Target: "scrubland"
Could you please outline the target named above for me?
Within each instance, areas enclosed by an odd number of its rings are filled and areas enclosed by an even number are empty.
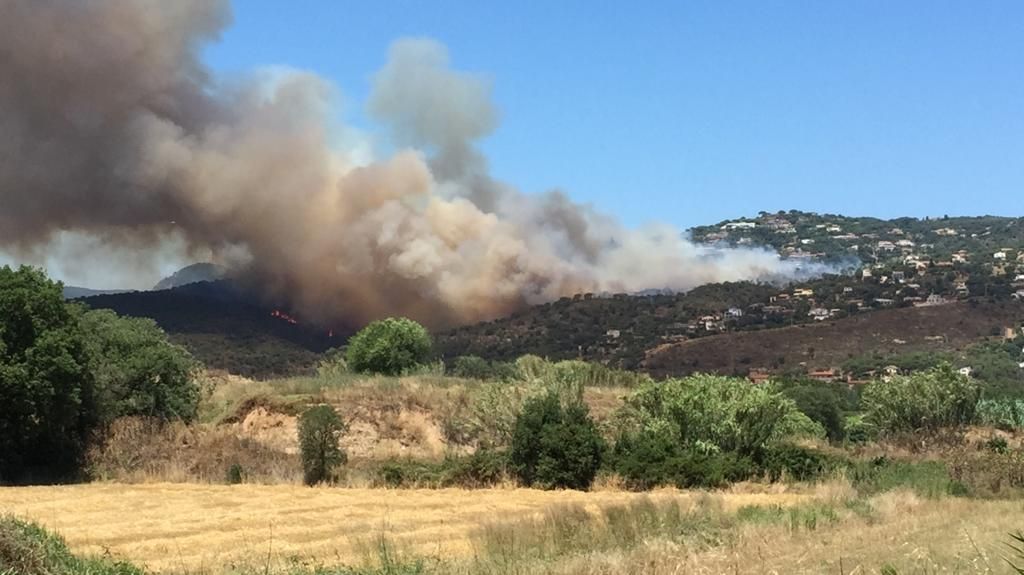
[[[128,418],[117,421],[86,459],[93,482],[75,485],[0,488],[0,516],[33,522],[65,539],[70,551],[89,560],[82,564],[48,560],[61,546],[28,529],[21,541],[0,528],[0,572],[4,575],[133,575],[139,571],[180,575],[444,574],[725,573],[913,573],[1014,574],[1012,563],[1024,561],[1012,548],[1012,534],[1024,528],[1024,499],[1020,499],[1020,434],[977,428],[842,445],[811,437],[799,441],[828,457],[845,458],[848,464],[812,478],[756,478],[716,489],[631,491],[614,469],[602,469],[591,491],[524,489],[506,474],[478,487],[450,481],[452,466],[484,444],[504,442],[530,385],[448,377],[428,369],[406,377],[359,376],[347,373],[323,373],[314,377],[256,381],[223,374],[207,374],[198,421],[189,425]],[[332,405],[349,426],[342,443],[350,459],[329,485],[303,487],[296,437],[297,415],[316,403]],[[637,384],[599,378],[584,383],[582,397],[602,434],[613,438],[620,423],[617,414]],[[1006,439],[1002,452],[989,450],[993,438]],[[228,472],[234,466],[240,471],[233,481]],[[11,557],[34,557],[18,564]]]

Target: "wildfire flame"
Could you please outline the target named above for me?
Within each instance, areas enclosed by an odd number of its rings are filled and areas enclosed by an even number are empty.
[[[296,325],[299,323],[296,319],[289,315],[279,310],[274,309],[271,313],[271,316],[282,320],[294,325]]]

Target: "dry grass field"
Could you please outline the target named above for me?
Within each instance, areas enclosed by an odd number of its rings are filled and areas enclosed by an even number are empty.
[[[160,571],[218,570],[239,563],[263,562],[268,555],[276,565],[295,558],[314,559],[329,563],[359,562],[363,553],[383,534],[404,550],[430,556],[461,556],[471,552],[470,538],[474,531],[490,522],[528,517],[555,505],[596,506],[627,502],[644,496],[615,491],[583,492],[516,489],[466,490],[409,490],[310,488],[295,486],[227,486],[184,484],[87,484],[55,487],[0,488],[0,512],[31,519],[65,536],[74,551],[97,554],[110,553]],[[736,494],[724,498],[728,507],[756,504],[789,503],[800,499],[799,495]],[[655,499],[687,498],[692,496],[668,491],[651,496]]]
[[[487,573],[700,573],[881,573],[887,565],[900,573],[1013,573],[1005,561],[1007,534],[1024,526],[1024,502],[952,498],[922,499],[906,491],[889,492],[866,500],[854,499],[848,484],[834,483],[791,493],[689,493],[666,490],[644,495],[608,490],[585,493],[517,489],[463,490],[400,490],[170,484],[100,484],[0,489],[0,512],[33,519],[63,535],[75,551],[126,558],[155,571],[174,573],[282,572],[297,561],[327,565],[363,563],[374,558],[376,542],[385,537],[399,552],[432,560],[438,573],[478,573],[473,561],[493,543],[514,541],[515,552],[530,557],[511,568],[490,563]],[[611,525],[615,508],[640,510],[628,525],[636,526],[645,503],[708,512],[718,518],[679,537],[661,537],[657,531],[644,534],[638,544],[620,545]],[[566,535],[559,523],[583,527],[580,546],[557,540]],[[553,545],[553,549],[532,558],[533,550]],[[584,526],[593,515],[603,527]],[[748,519],[735,519],[746,508]],[[782,509],[806,511],[787,515]]]

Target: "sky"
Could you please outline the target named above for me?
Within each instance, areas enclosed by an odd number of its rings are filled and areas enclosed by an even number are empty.
[[[373,133],[364,106],[373,73],[384,63],[389,43],[401,37],[426,36],[447,45],[454,67],[490,77],[502,124],[482,143],[497,177],[530,193],[557,188],[634,226],[658,220],[684,228],[765,211],[796,209],[877,217],[960,215],[1024,215],[1024,1],[727,1],[632,2],[572,1],[477,2],[380,0],[373,2],[235,0],[233,24],[203,57],[217,72],[236,74],[271,65],[311,70],[333,81],[341,95],[344,120]]]

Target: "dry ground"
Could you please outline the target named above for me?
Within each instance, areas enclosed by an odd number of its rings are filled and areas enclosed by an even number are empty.
[[[157,570],[180,571],[219,570],[238,561],[249,565],[270,555],[276,567],[294,557],[311,558],[334,564],[356,561],[381,533],[408,551],[431,556],[467,555],[471,550],[469,538],[477,528],[489,522],[526,517],[554,505],[570,504],[599,505],[622,503],[643,496],[617,491],[580,492],[515,489],[467,490],[406,490],[315,488],[292,486],[230,486],[173,484],[90,484],[53,487],[0,488],[0,513],[10,513],[37,521],[66,537],[73,550],[88,553],[110,553]],[[801,497],[793,494],[734,494],[724,498],[728,509],[751,504],[789,503]],[[693,496],[666,490],[653,498],[685,498]]]

